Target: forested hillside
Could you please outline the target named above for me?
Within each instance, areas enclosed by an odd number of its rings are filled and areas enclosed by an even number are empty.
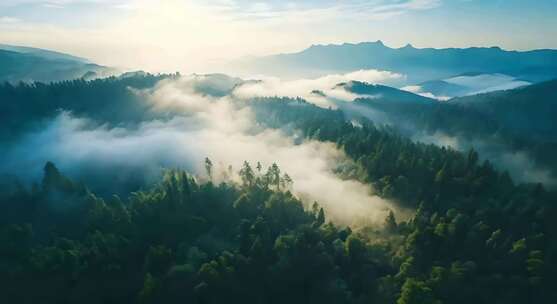
[[[317,205],[305,212],[302,203],[288,192],[290,180],[275,165],[265,171],[246,163],[240,172],[242,184],[199,182],[185,172],[169,171],[159,185],[150,190],[134,193],[124,202],[117,196],[105,201],[64,176],[49,162],[42,182],[30,190],[16,189],[12,192],[2,191],[1,236],[4,246],[1,252],[2,284],[7,292],[3,296],[8,302],[33,303],[39,300],[48,303],[70,302],[101,303],[131,302],[150,303],[178,303],[183,301],[205,303],[233,302],[296,303],[358,303],[370,301],[380,303],[459,303],[500,301],[504,303],[552,303],[556,296],[550,285],[555,271],[555,227],[550,217],[556,215],[555,207],[543,202],[547,194],[540,190],[528,193],[532,200],[524,206],[508,201],[471,210],[465,204],[448,209],[424,202],[410,221],[398,223],[391,213],[380,230],[364,230],[357,232],[328,223],[326,214]]]
[[[548,81],[527,87],[457,98],[444,102],[424,102],[425,98],[420,99],[415,97],[404,103],[394,102],[387,97],[372,98],[363,96],[357,99],[355,104],[364,106],[386,117],[385,121],[404,134],[415,139],[420,140],[440,133],[454,140],[461,146],[475,146],[495,158],[498,154],[527,152],[537,166],[549,169],[553,175],[557,174],[557,162],[554,156],[557,151],[557,139],[555,135],[556,124],[554,118],[557,114],[557,95],[557,81]]]
[[[557,127],[557,123],[554,118],[557,114],[557,109],[556,105],[557,99],[557,80],[553,80],[518,89],[481,94],[473,96],[457,98],[450,101],[450,103],[466,108],[470,108],[483,114],[488,115],[498,122],[501,126],[505,126],[506,131],[521,137],[529,137],[540,140],[557,141],[557,136],[554,131]]]
[[[237,135],[233,122],[248,123],[253,114],[255,127],[244,131],[258,142],[271,138],[285,146],[293,140],[290,150],[315,149],[320,144],[351,161],[350,170],[335,170],[339,180],[357,181],[391,204],[391,210],[382,222],[349,227],[338,223],[322,204],[297,194],[296,185],[307,181],[294,179],[281,165],[244,162],[240,168],[217,164],[222,160],[206,158],[198,173],[168,167],[155,183],[143,183],[114,195],[94,193],[89,185],[121,185],[113,169],[77,145],[71,151],[79,161],[97,160],[90,166],[105,174],[67,176],[50,161],[44,165],[43,178],[32,183],[13,179],[23,172],[2,172],[0,187],[0,279],[5,303],[383,303],[411,304],[436,303],[557,303],[557,292],[553,287],[557,273],[557,194],[541,184],[525,184],[514,181],[509,174],[480,159],[476,151],[459,152],[450,148],[414,142],[395,128],[375,124],[364,117],[348,117],[340,110],[320,108],[301,99],[281,98],[233,99],[210,85],[218,94],[195,95],[188,82],[177,75],[163,76],[141,75],[128,78],[12,86],[5,83],[0,89],[7,119],[2,121],[3,147],[18,144],[18,137],[41,131],[35,122],[52,119],[59,110],[70,111],[102,126],[82,133],[92,141],[109,129],[110,139],[99,143],[109,145],[110,152],[127,162],[153,148],[143,144],[129,153],[125,144],[138,138],[127,134],[147,124],[165,130],[177,140],[181,133],[206,127],[209,138],[221,131],[241,142],[248,139]],[[145,97],[163,93],[175,109],[174,117],[145,101]],[[248,149],[230,145],[226,149],[245,160]],[[352,209],[351,196],[334,203]],[[216,127],[194,123],[209,116]],[[195,78],[195,88],[206,92],[205,83]],[[43,143],[55,147],[65,140],[57,135],[55,141]],[[181,129],[171,129],[184,121],[194,125]],[[156,131],[151,128],[140,135],[153,138]],[[191,143],[200,146],[211,145],[208,141]],[[176,147],[163,145],[159,151]],[[397,210],[411,210],[409,216]],[[262,153],[272,153],[275,145]],[[286,162],[297,162],[287,156]],[[199,103],[211,110],[200,109]],[[37,168],[18,168],[23,171]]]
[[[16,138],[23,132],[33,128],[40,128],[41,124],[55,116],[59,110],[67,110],[79,115],[84,115],[103,122],[115,124],[121,124],[130,123],[152,118],[148,116],[148,105],[141,100],[131,89],[144,89],[153,87],[160,80],[170,76],[144,75],[146,76],[117,78],[113,77],[88,81],[82,79],[45,84],[40,82],[11,84],[6,82],[0,84],[0,97],[2,109],[0,116],[2,123],[0,130],[0,140],[7,140]]]

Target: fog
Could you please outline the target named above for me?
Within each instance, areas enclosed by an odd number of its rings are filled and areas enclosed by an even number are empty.
[[[329,217],[338,224],[356,226],[382,223],[390,209],[394,210],[398,217],[406,217],[411,213],[400,209],[394,204],[375,195],[371,186],[352,179],[342,179],[358,169],[357,165],[333,144],[300,138],[290,130],[267,129],[258,124],[246,100],[254,97],[277,96],[302,97],[320,106],[339,108],[345,112],[347,120],[363,116],[377,123],[410,128],[407,122],[401,122],[382,112],[351,102],[355,97],[363,97],[349,92],[336,84],[353,80],[392,85],[405,80],[403,75],[384,71],[364,70],[346,74],[330,75],[322,78],[285,81],[275,78],[265,78],[261,80],[244,80],[223,75],[194,75],[164,80],[151,89],[136,92],[151,109],[167,119],[146,121],[132,127],[118,127],[101,124],[86,117],[78,117],[67,111],[62,111],[39,131],[26,134],[14,145],[0,147],[6,161],[0,165],[0,173],[10,173],[25,181],[39,181],[42,174],[42,166],[48,161],[54,162],[64,174],[83,182],[102,195],[117,193],[122,195],[157,182],[165,168],[185,169],[203,179],[205,175],[204,160],[207,156],[214,162],[216,172],[227,172],[230,165],[235,173],[246,160],[254,165],[259,161],[265,168],[276,162],[283,172],[289,173],[294,182],[291,191],[309,206],[315,201],[325,208]],[[466,151],[473,147],[478,151],[482,159],[489,159],[500,168],[508,170],[515,180],[521,182],[541,182],[552,187],[556,181],[547,170],[540,169],[525,152],[515,152],[486,140],[469,141],[441,133],[429,134],[416,130],[409,134],[413,140]],[[216,175],[215,182],[230,179],[239,182],[239,177]]]
[[[454,84],[468,88],[470,90],[466,95],[471,95],[490,92],[500,90],[507,90],[529,85],[532,84],[531,83],[503,74],[479,74],[481,75],[465,76],[459,76],[447,79],[444,81],[449,83]]]
[[[342,110],[348,120],[364,117],[378,125],[389,125],[410,136],[414,141],[432,144],[442,147],[450,147],[459,151],[466,152],[473,148],[478,152],[481,159],[490,161],[500,170],[507,170],[515,182],[542,183],[550,187],[557,186],[557,180],[553,175],[550,170],[540,167],[526,151],[516,151],[504,145],[496,138],[480,138],[469,140],[462,136],[454,135],[450,136],[442,132],[428,133],[419,129],[410,121],[403,121],[389,114],[370,107],[352,102],[355,98],[365,98],[372,99],[379,96],[364,95],[352,93],[337,85],[350,81],[357,81],[394,86],[402,84],[406,76],[388,71],[363,70],[345,74],[335,74],[315,79],[302,79],[290,81],[286,81],[276,78],[266,78],[256,81],[246,82],[235,87],[231,93],[238,97],[243,98],[274,96],[300,97],[317,106]],[[448,82],[465,86],[472,90],[490,90],[500,88],[512,88],[529,84],[501,74],[464,76],[449,78]],[[444,101],[450,98],[422,92],[420,86],[408,86],[403,89],[420,95]]]
[[[515,182],[536,183],[541,183],[551,188],[557,186],[557,180],[550,170],[540,167],[526,151],[519,151],[513,150],[499,143],[496,138],[478,138],[473,140],[469,140],[461,136],[454,136],[448,135],[442,132],[436,132],[432,134],[427,134],[423,132],[417,132],[412,136],[412,140],[444,147],[449,147],[456,150],[466,152],[473,148],[478,154],[481,160],[490,160],[500,171],[507,171]]]
[[[283,80],[279,78],[269,77],[261,77],[256,80],[247,82],[237,87],[233,92],[234,96],[241,98],[263,97],[274,96],[281,96],[294,98],[299,97],[317,105],[325,108],[329,107],[334,108],[338,107],[335,101],[351,101],[358,97],[364,97],[373,98],[373,96],[364,96],[355,94],[347,91],[342,87],[336,85],[352,81],[356,81],[394,86],[402,85],[406,78],[404,75],[388,71],[370,70],[359,70],[344,74],[333,74],[318,78],[313,79]]]
[[[400,89],[428,98],[436,99],[440,101],[446,101],[452,98],[451,96],[438,95],[432,94],[434,93],[424,91],[423,87],[419,85],[409,85],[411,86],[406,86]]]
[[[524,81],[508,75],[496,73],[492,74],[462,75],[418,85],[412,85],[403,87],[402,89],[422,96],[436,99],[441,101],[445,101],[454,97],[474,95],[502,90],[508,90],[530,85],[530,82]]]
[[[141,185],[156,181],[163,168],[183,168],[203,178],[204,174],[203,159],[209,156],[219,172],[231,165],[236,172],[246,160],[254,165],[259,161],[265,168],[276,162],[282,170],[290,175],[294,182],[291,190],[309,206],[316,200],[326,210],[329,217],[338,224],[355,226],[382,223],[390,209],[400,212],[393,204],[374,195],[371,187],[358,181],[341,179],[335,172],[356,170],[356,165],[340,150],[331,143],[325,143],[288,136],[280,130],[264,129],[257,124],[250,108],[228,96],[216,97],[212,94],[199,94],[200,88],[215,80],[196,75],[163,81],[151,90],[140,92],[153,107],[154,111],[175,113],[174,117],[167,120],[157,120],[145,122],[133,128],[120,128],[101,125],[82,117],[76,117],[68,112],[62,112],[41,131],[26,135],[15,145],[4,151],[7,160],[0,168],[4,172],[18,172],[19,177],[28,180],[38,180],[45,161],[53,161],[62,172],[73,178],[87,182],[101,180],[91,185],[102,190],[119,188],[118,182]],[[231,88],[221,82],[219,88],[225,90]],[[217,181],[223,180],[223,176],[216,176]]]

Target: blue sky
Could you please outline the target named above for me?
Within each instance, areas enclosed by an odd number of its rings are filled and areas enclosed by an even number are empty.
[[[396,47],[411,43],[418,47],[439,47],[500,46],[507,49],[557,48],[557,0],[367,0],[350,0],[344,1],[322,0],[282,1],[276,0],[258,1],[234,0],[1,0],[0,5],[0,43],[26,45],[54,49],[89,58],[100,63],[164,71],[175,70],[200,70],[228,59],[249,55],[259,55],[300,50],[312,44],[320,44],[383,40],[387,45]]]

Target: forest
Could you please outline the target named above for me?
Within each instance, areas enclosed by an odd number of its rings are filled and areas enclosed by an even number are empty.
[[[454,98],[446,102],[439,102],[419,96],[400,96],[394,95],[375,98],[364,97],[373,92],[374,86],[353,82],[349,90],[362,96],[356,99],[356,104],[370,108],[388,117],[394,127],[401,133],[409,137],[420,138],[438,134],[444,134],[457,140],[460,144],[467,143],[471,146],[482,146],[483,150],[495,150],[491,154],[501,154],[502,150],[522,151],[528,153],[539,166],[546,168],[554,174],[557,172],[557,164],[554,156],[557,151],[556,139],[554,130],[557,126],[553,117],[557,116],[557,108],[553,105],[557,97],[557,81],[551,80],[512,90],[505,90]]]
[[[15,179],[16,172],[0,174],[0,284],[5,303],[392,303],[402,304],[445,303],[557,303],[556,277],[557,273],[557,192],[541,183],[518,183],[472,149],[466,152],[412,140],[395,128],[375,123],[363,117],[348,117],[342,110],[318,107],[300,98],[269,97],[234,100],[232,106],[251,111],[258,126],[265,131],[277,130],[300,141],[331,144],[354,163],[354,171],[337,173],[343,179],[353,179],[374,190],[377,196],[393,203],[393,208],[379,224],[353,227],[336,223],[320,202],[306,202],[295,193],[297,181],[278,162],[267,166],[245,159],[240,167],[221,174],[217,159],[204,158],[201,173],[177,168],[164,168],[157,180],[111,194],[96,192],[103,176],[88,179],[69,175],[52,162],[43,163],[41,179],[31,182]],[[167,111],[158,111],[143,99],[159,82],[178,80],[179,75],[144,75],[91,81],[79,80],[48,84],[0,84],[0,100],[4,100],[0,141],[5,148],[15,144],[20,136],[39,130],[61,110],[88,117],[102,125],[133,129],[146,120],[173,121]],[[410,217],[399,214],[397,208],[412,210]],[[210,103],[222,103],[224,99],[211,99]],[[19,168],[23,171],[42,168]],[[112,181],[108,171],[105,179]]]

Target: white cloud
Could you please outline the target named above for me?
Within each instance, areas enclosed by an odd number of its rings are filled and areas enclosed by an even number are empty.
[[[7,161],[0,165],[0,171],[29,173],[33,170],[18,170],[17,168],[41,168],[47,160],[53,161],[63,172],[73,175],[101,169],[106,175],[106,168],[111,168],[111,172],[122,174],[141,168],[145,175],[154,174],[162,167],[171,167],[185,168],[203,176],[203,159],[208,156],[216,165],[216,172],[222,172],[229,165],[238,170],[245,159],[253,164],[259,161],[266,167],[276,162],[283,172],[287,172],[294,181],[292,191],[309,206],[315,201],[325,208],[330,218],[338,223],[356,226],[370,223],[381,224],[390,209],[396,209],[391,203],[374,195],[371,186],[352,179],[342,179],[334,172],[355,170],[355,164],[333,144],[290,137],[280,130],[262,129],[255,123],[253,114],[249,108],[237,104],[229,97],[217,98],[195,94],[195,82],[204,80],[194,76],[172,81],[163,81],[154,90],[144,93],[157,111],[169,111],[177,115],[170,120],[145,122],[135,129],[112,128],[92,125],[88,120],[74,117],[67,113],[62,113],[42,131],[24,137],[14,148],[1,151]]]
[[[507,90],[529,85],[532,84],[531,83],[517,79],[511,76],[503,74],[479,74],[481,75],[467,76],[459,76],[443,80],[449,83],[459,85],[469,89],[468,95],[472,95],[500,90]]]
[[[481,74],[477,75],[468,75],[458,76],[441,80],[447,85],[456,87],[444,89],[442,88],[436,90],[434,85],[430,92],[418,85],[413,85],[404,87],[401,89],[427,97],[445,101],[453,97],[469,95],[473,95],[502,90],[508,90],[532,84],[529,82],[517,79],[511,76],[502,74]]]
[[[232,12],[238,16],[245,18],[285,18],[299,14],[317,16],[329,11],[326,15],[334,16],[355,17],[369,19],[382,19],[406,13],[406,12],[424,10],[436,8],[442,4],[442,0],[405,0],[401,1],[395,0],[364,1],[353,0],[349,1],[300,1],[296,3],[288,2],[285,3],[272,1],[251,3],[251,1],[203,1],[209,5],[214,5],[218,7],[226,7],[228,11]]]
[[[406,86],[401,88],[401,90],[403,90],[416,94],[429,98],[436,99],[442,101],[446,101],[452,98],[448,96],[437,96],[430,92],[425,92],[421,86],[417,85],[409,85],[411,86]]]
[[[240,98],[283,96],[295,98],[300,97],[319,106],[335,108],[335,104],[330,100],[351,101],[361,96],[347,91],[342,87],[337,87],[338,84],[353,81],[357,81],[375,84],[385,84],[389,85],[399,83],[405,79],[403,75],[387,71],[369,70],[360,70],[344,74],[333,74],[315,79],[303,79],[286,81],[279,78],[271,77],[264,77],[258,81],[248,82],[239,86],[234,90],[233,94]],[[327,96],[322,96],[315,91],[323,93]]]
[[[101,64],[118,67],[150,70],[156,72],[218,72],[226,61],[247,55],[264,55],[303,48],[314,43],[353,41],[368,37],[368,33],[346,30],[363,27],[377,8],[392,5],[393,1],[380,1],[361,10],[359,1],[340,2],[334,1],[279,4],[275,1],[229,1],[168,0],[162,1],[135,0],[109,1],[105,0],[54,0],[38,2],[14,1],[1,2],[6,7],[18,4],[27,6],[22,17],[26,21],[16,26],[0,29],[0,41],[4,43],[40,47],[71,53]],[[413,5],[399,6],[400,10],[413,10],[421,6]],[[56,10],[46,8],[36,3],[65,8]],[[86,22],[79,18],[87,15]],[[386,9],[379,9],[382,14]],[[388,11],[397,10],[391,7]]]
[[[379,20],[386,19],[401,15],[413,11],[417,11],[433,9],[441,6],[442,2],[441,0],[408,0],[406,1],[374,1],[368,2],[368,1],[353,3],[340,7],[341,10],[351,12],[357,17]]]
[[[5,16],[0,16],[0,24],[14,24],[23,21],[17,18]]]

